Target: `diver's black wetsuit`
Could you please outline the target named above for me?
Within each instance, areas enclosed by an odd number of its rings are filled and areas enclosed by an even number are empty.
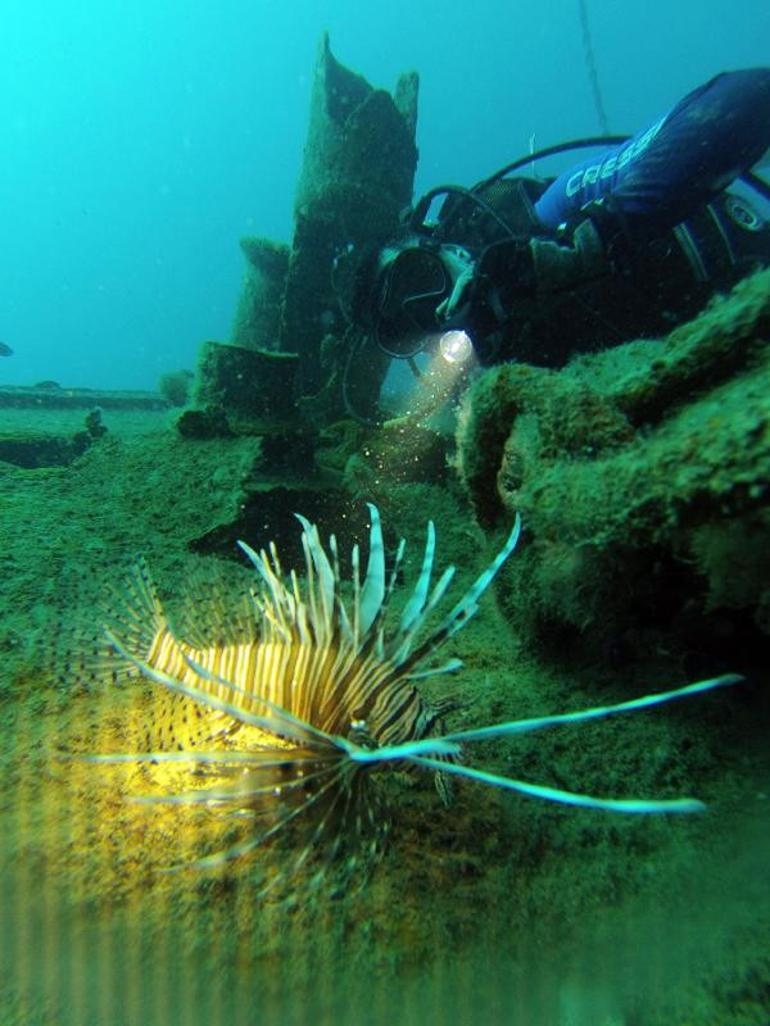
[[[726,191],[671,229],[651,239],[631,243],[623,234],[611,240],[607,248],[613,270],[562,289],[542,286],[522,291],[516,279],[518,267],[506,259],[506,244],[491,248],[480,258],[480,282],[473,305],[464,318],[480,362],[487,364],[512,359],[558,367],[577,352],[593,350],[636,338],[657,337],[698,313],[716,292],[726,290],[755,268],[770,265],[770,227],[750,200]],[[520,179],[517,186],[521,194],[536,197],[543,185]]]
[[[770,229],[753,199],[725,188],[754,164],[770,146],[770,68],[723,73],[697,89],[637,135],[577,165],[550,182],[496,175],[470,190],[446,186],[428,195],[448,193],[436,217],[427,220],[427,206],[418,204],[402,240],[390,243],[360,276],[356,302],[361,326],[387,353],[409,356],[446,329],[462,328],[470,334],[478,359],[485,364],[512,359],[557,366],[577,352],[668,332],[673,325],[694,315],[716,291],[727,289],[756,266],[770,265]],[[466,261],[465,271],[456,274],[458,250]],[[400,347],[399,338],[410,335],[408,346]]]
[[[770,69],[752,69],[721,74],[697,89],[632,138],[572,167],[549,184],[504,179],[493,186],[487,200],[501,209],[520,207],[513,215],[515,234],[525,226],[531,237],[558,238],[589,218],[596,227],[609,260],[604,268],[564,287],[549,285],[547,267],[538,280],[522,272],[521,247],[502,239],[479,254],[474,302],[465,316],[480,359],[484,364],[512,358],[556,366],[577,351],[599,348],[636,337],[657,336],[696,313],[715,292],[728,288],[755,267],[770,264],[770,227],[747,196],[724,190],[743,171],[755,164],[770,147]]]

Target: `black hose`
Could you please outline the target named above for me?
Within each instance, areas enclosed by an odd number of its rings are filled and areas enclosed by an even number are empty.
[[[744,183],[751,187],[766,200],[770,203],[770,184],[754,172],[749,170],[742,173],[739,177]]]
[[[358,356],[360,351],[368,341],[368,336],[359,334],[357,338],[351,337],[341,381],[341,387],[343,403],[347,414],[360,425],[370,428],[380,428],[384,422],[382,418],[377,419],[368,417],[356,410],[350,395],[349,380],[350,372],[354,359]],[[345,336],[355,336],[356,332],[350,328]]]
[[[504,177],[511,172],[540,159],[544,159],[570,150],[605,146],[620,145],[632,137],[628,135],[604,135],[600,136],[582,138],[547,147],[522,157],[506,165],[487,178],[479,182],[472,187],[472,192],[482,191]]]
[[[423,196],[417,205],[410,220],[413,228],[418,229],[423,220],[433,200],[439,195],[460,195],[469,200],[482,210],[502,228],[508,236],[512,233],[510,227],[506,222],[490,205],[477,194],[479,187],[475,186],[471,189],[455,185],[442,185],[433,188]]]

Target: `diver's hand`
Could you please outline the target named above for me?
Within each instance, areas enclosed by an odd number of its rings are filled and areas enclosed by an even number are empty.
[[[472,284],[474,280],[474,267],[471,263],[460,273],[449,296],[436,307],[436,318],[439,323],[445,323],[463,313],[463,308],[469,304]]]

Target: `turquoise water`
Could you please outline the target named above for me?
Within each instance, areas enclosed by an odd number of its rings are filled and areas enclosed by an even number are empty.
[[[76,0],[52,0],[42,9],[11,2],[3,10],[0,109],[5,157],[0,168],[0,196],[5,244],[0,255],[0,277],[6,284],[0,336],[16,353],[0,366],[0,381],[23,384],[51,378],[65,385],[152,388],[163,372],[194,366],[199,340],[227,336],[237,295],[242,263],[236,240],[247,233],[290,241],[294,195],[305,139],[314,59],[321,34],[328,29],[336,56],[379,88],[392,89],[399,73],[415,69],[421,74],[416,192],[447,181],[469,185],[531,149],[598,132],[576,0],[510,4],[499,0],[372,4],[302,0],[284,7],[266,0],[230,0],[214,5],[136,2],[99,7]],[[764,63],[768,12],[763,0],[728,6],[718,0],[683,0],[664,9],[636,0],[627,4],[598,0],[588,4],[598,73],[612,132],[631,132],[716,71]]]
[[[720,70],[763,64],[770,21],[766,0],[683,0],[665,9],[636,0],[387,4],[254,2],[91,4],[57,0],[0,12],[0,208],[2,212],[0,354],[0,1026],[387,1026],[767,1026],[770,1021],[770,762],[768,751],[770,388],[768,272],[668,339],[630,340],[554,372],[522,363],[473,370],[440,366],[429,349],[412,362],[392,360],[349,333],[336,304],[328,223],[360,236],[389,182],[393,103],[383,98],[387,131],[375,143],[349,125],[318,131],[312,99],[323,32],[343,66],[392,94],[402,72],[418,71],[416,167],[386,212],[441,182],[468,186],[529,151],[600,131],[599,99],[612,132],[630,132]],[[383,578],[363,589],[393,588],[388,615],[395,624],[420,577],[428,520],[437,527],[435,582],[449,563],[457,576],[430,630],[494,560],[520,511],[524,533],[470,622],[440,653],[463,669],[415,684],[431,736],[616,704],[734,671],[745,681],[664,706],[520,735],[495,730],[452,753],[468,771],[418,774],[390,764],[372,779],[377,803],[351,806],[391,824],[381,850],[344,873],[317,825],[317,801],[246,857],[203,868],[192,864],[252,838],[258,814],[273,823],[309,785],[286,774],[223,817],[219,806],[141,801],[202,790],[209,778],[178,765],[89,762],[89,756],[169,751],[169,730],[183,756],[200,742],[194,707],[172,702],[156,669],[154,605],[128,584],[142,554],[173,629],[196,654],[254,640],[242,624],[263,614],[245,598],[254,578],[235,541],[277,546],[287,583],[281,606],[305,644],[309,628],[290,603],[308,587],[296,512],[337,536],[345,608],[355,607],[353,544],[368,565],[370,501],[383,512]],[[660,811],[655,803],[694,798],[677,814],[627,815],[536,800],[495,786],[512,779],[542,786],[546,799],[577,792]],[[218,720],[205,737],[219,754],[257,743]],[[344,707],[353,740],[366,752],[378,713]],[[135,662],[119,667],[102,628],[116,616]],[[299,852],[307,861],[266,895],[263,878],[295,864]],[[524,170],[537,177],[561,170],[562,157]],[[318,583],[313,624],[330,592]],[[380,419],[359,415],[381,397]],[[230,762],[216,785],[233,785]]]

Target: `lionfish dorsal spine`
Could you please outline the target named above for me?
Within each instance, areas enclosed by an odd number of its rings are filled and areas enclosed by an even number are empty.
[[[292,569],[290,573],[291,589],[291,595],[287,597],[286,601],[292,620],[296,618],[296,611],[303,602],[299,579],[296,570]]]
[[[514,526],[505,544],[493,561],[480,575],[445,618],[417,648],[412,651],[412,643],[417,632],[445,593],[454,572],[454,567],[448,567],[436,585],[425,609],[417,617],[408,635],[404,636],[399,632],[393,640],[394,645],[400,645],[390,657],[401,672],[408,672],[427,658],[466,624],[478,609],[478,601],[518,542],[521,529],[521,519],[517,513]]]
[[[375,505],[367,503],[371,518],[370,537],[370,548],[366,574],[360,596],[360,633],[362,640],[366,637],[382,606],[385,593],[385,573],[384,546],[379,513]]]
[[[421,571],[412,594],[404,607],[399,625],[399,633],[406,635],[423,610],[427,599],[432,573],[435,550],[436,534],[434,524],[432,520],[427,523],[426,543]]]
[[[389,602],[393,593],[400,569],[406,544],[405,540],[401,538],[395,556],[393,568],[389,577],[385,592],[374,620],[369,628],[368,637],[364,639],[362,651],[368,651],[372,646],[376,658],[381,659],[386,658],[385,619]]]
[[[411,682],[456,672],[462,668],[464,664],[462,660],[458,658],[451,658],[444,664],[408,674],[407,677]]]
[[[460,629],[478,611],[478,601],[490,584],[508,557],[516,546],[521,532],[521,518],[517,512],[513,528],[505,544],[493,561],[481,574],[448,614],[444,621],[437,629],[437,634],[446,631],[446,638],[450,637]]]
[[[308,580],[308,590],[317,628],[322,631],[324,637],[331,634],[336,584],[335,573],[322,545],[317,527],[300,514],[294,514],[303,527],[302,542],[306,561]],[[313,569],[317,580],[317,588],[314,583]]]
[[[352,644],[353,638],[352,629],[340,591],[341,576],[338,546],[335,534],[332,533],[329,538],[329,547],[332,559],[333,580],[334,582],[333,597],[335,616],[335,627],[348,645]]]
[[[422,610],[413,620],[408,632],[404,633],[399,630],[391,641],[390,652],[390,658],[398,668],[405,665],[411,666],[420,662],[432,649],[437,647],[444,639],[437,640],[433,643],[439,631],[434,631],[418,650],[412,651],[415,638],[437,605],[443,597],[456,572],[456,568],[450,564],[444,571],[434,587],[426,604]]]
[[[269,564],[265,551],[263,549],[259,554],[244,541],[238,540],[237,544],[247,557],[270,592],[276,605],[280,604],[280,592],[277,593],[277,589],[282,589],[281,583],[276,577]]]
[[[361,593],[360,574],[360,552],[358,544],[354,544],[351,553],[351,560],[353,591],[352,613],[353,619],[352,625],[353,639],[353,647],[357,650],[360,645],[360,597]]]
[[[395,588],[403,559],[406,546],[405,538],[401,538],[398,544],[394,560],[394,564],[389,578],[383,603],[383,608],[388,604]]]

